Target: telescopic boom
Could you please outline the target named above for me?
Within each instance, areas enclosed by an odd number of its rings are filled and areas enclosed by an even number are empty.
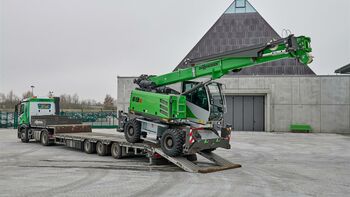
[[[288,37],[273,41],[266,44],[262,44],[230,51],[202,58],[194,59],[186,59],[183,63],[184,66],[188,66],[188,68],[177,70],[167,74],[156,76],[150,76],[144,75],[134,81],[142,88],[149,89],[194,79],[205,76],[211,76],[212,79],[216,79],[220,78],[231,71],[238,71],[243,68],[282,59],[293,58],[297,59],[300,63],[309,64],[313,61],[313,57],[309,54],[312,50],[310,45],[311,39],[308,37],[303,36],[295,37],[293,34]]]

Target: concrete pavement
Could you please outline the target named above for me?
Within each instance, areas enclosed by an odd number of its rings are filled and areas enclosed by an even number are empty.
[[[16,131],[11,129],[0,129],[0,196],[348,196],[350,192],[350,137],[336,134],[305,134],[234,132],[231,144],[233,149],[227,150],[217,149],[216,153],[236,163],[242,164],[242,168],[207,174],[195,174],[184,172],[175,166],[149,166],[147,158],[131,158],[116,160],[111,157],[100,157],[96,155],[90,155],[62,146],[55,146],[45,147],[35,142],[27,144],[22,143],[16,137]],[[114,130],[97,130],[93,132],[105,132],[114,133]]]

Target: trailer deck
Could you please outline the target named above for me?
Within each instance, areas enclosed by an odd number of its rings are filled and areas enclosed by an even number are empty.
[[[105,146],[104,148],[106,149],[105,154],[101,154],[101,151],[93,151],[87,153],[92,153],[97,152],[100,156],[110,155],[113,150],[112,149],[116,147],[119,148],[119,152],[118,156],[112,155],[114,157],[118,159],[122,159],[123,157],[128,156],[142,155],[148,157],[150,164],[155,164],[158,160],[162,159],[174,164],[179,167],[185,171],[193,173],[207,173],[242,167],[240,164],[235,164],[219,156],[214,153],[199,152],[199,156],[200,155],[209,160],[212,161],[210,164],[202,165],[198,162],[194,161],[190,161],[187,157],[183,156],[177,157],[173,157],[169,156],[163,152],[159,145],[153,143],[148,141],[144,141],[141,143],[131,143],[127,142],[124,136],[117,134],[113,134],[90,132],[81,132],[77,133],[59,133],[54,135],[55,143],[87,152],[84,149],[84,145],[87,143],[91,144],[96,150],[96,146]]]

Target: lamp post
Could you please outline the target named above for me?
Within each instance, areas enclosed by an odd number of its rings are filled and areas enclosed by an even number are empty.
[[[31,87],[32,91],[32,96],[34,96],[34,91],[33,91],[35,87],[34,85],[29,86]]]

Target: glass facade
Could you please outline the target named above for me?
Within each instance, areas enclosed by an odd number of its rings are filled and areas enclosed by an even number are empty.
[[[246,0],[235,0],[231,5],[225,12],[225,14],[238,13],[252,13],[256,12],[255,8]]]

